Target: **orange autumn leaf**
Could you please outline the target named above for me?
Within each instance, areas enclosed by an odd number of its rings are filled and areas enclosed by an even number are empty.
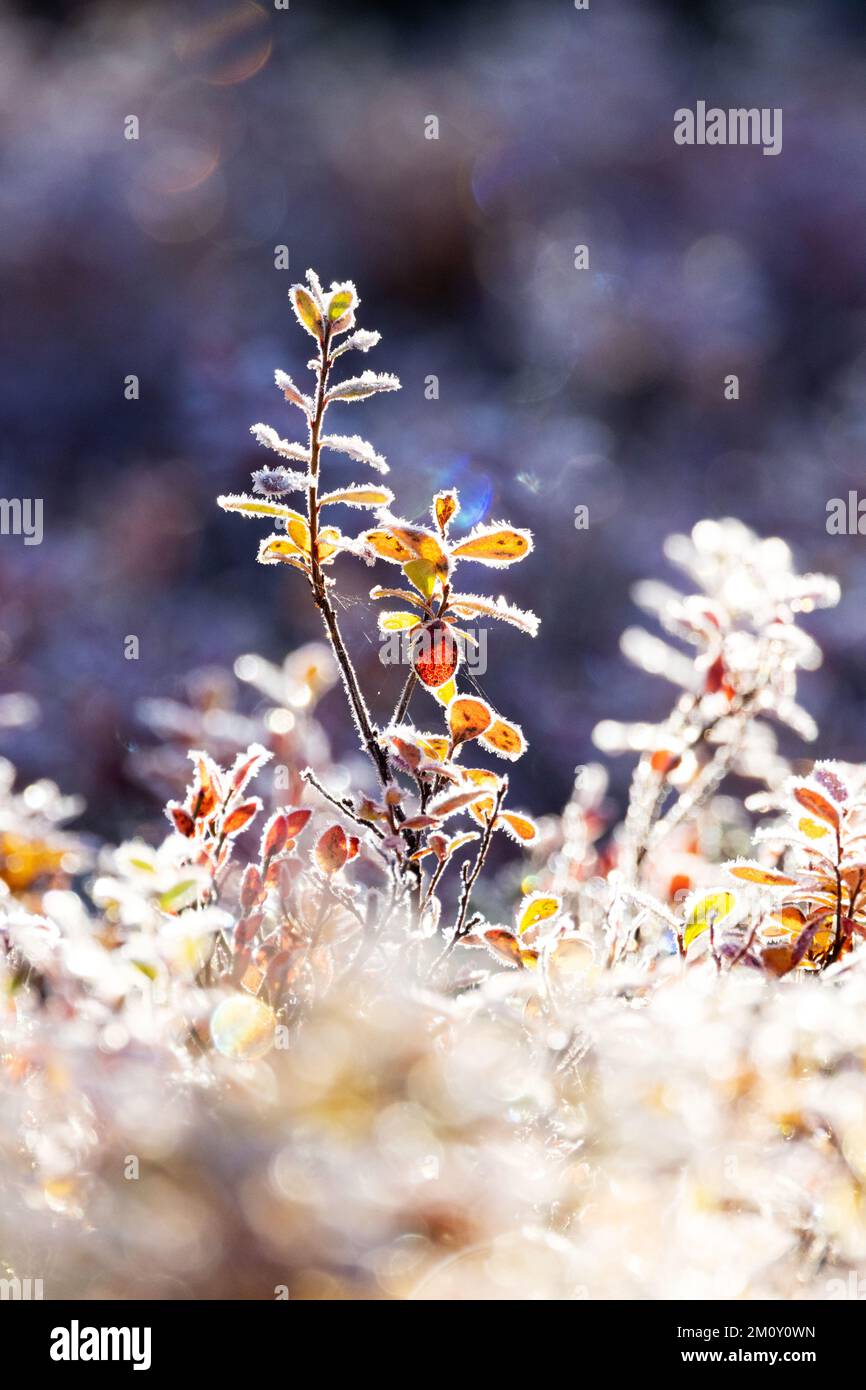
[[[446,712],[449,730],[455,746],[477,737],[490,727],[493,721],[492,711],[486,702],[476,697],[457,696],[450,703]]]
[[[389,532],[384,530],[372,530],[365,533],[361,539],[381,558],[402,564],[411,561],[414,557],[413,551]]]
[[[417,559],[426,561],[432,565],[439,574],[447,575],[449,566],[448,557],[439,540],[432,532],[420,527],[416,527],[406,524],[395,523],[387,528],[390,535],[411,552],[411,556]]]
[[[418,736],[422,747],[429,757],[436,761],[444,761],[447,756],[449,747],[449,741],[445,736],[429,734],[422,734]]]
[[[793,795],[797,802],[812,815],[838,829],[839,825],[839,812],[829,799],[819,792],[807,786],[796,786]]]
[[[497,828],[501,825],[511,837],[521,844],[533,844],[538,837],[538,828],[536,824],[530,817],[510,811],[501,811],[497,819]]]
[[[452,557],[473,560],[489,565],[502,566],[513,564],[526,556],[532,548],[531,532],[506,527],[479,526],[463,541],[452,548]]]
[[[262,801],[256,797],[241,804],[227,815],[222,825],[222,835],[227,838],[240,833],[251,821],[262,807]]]
[[[516,968],[537,968],[538,952],[524,947],[513,933],[503,928],[494,928],[484,932],[482,939],[484,943],[495,957]]]
[[[504,757],[510,760],[516,760],[525,752],[527,745],[522,731],[519,727],[501,719],[498,719],[478,737],[481,745],[500,756]]]
[[[462,780],[470,782],[475,786],[498,790],[501,781],[497,774],[488,769],[476,768],[462,768],[461,773]]]
[[[450,522],[460,509],[458,495],[454,489],[437,493],[433,500],[433,516],[443,536]]]
[[[726,865],[729,873],[733,876],[744,881],[773,887],[796,886],[796,879],[777,870],[770,869],[756,862],[744,861]]]
[[[429,813],[441,820],[478,801],[481,794],[477,791],[468,791],[470,792],[447,793],[433,801],[428,808]]]

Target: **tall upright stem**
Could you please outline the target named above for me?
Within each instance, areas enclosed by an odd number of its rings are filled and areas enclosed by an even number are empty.
[[[391,781],[388,759],[380,743],[339,628],[336,613],[329,597],[319,555],[319,513],[318,482],[322,424],[327,406],[326,394],[328,377],[333,360],[330,355],[331,327],[327,324],[320,347],[318,377],[313,412],[309,424],[310,479],[307,496],[307,507],[310,538],[311,586],[315,602],[321,614],[342,674],[347,694],[359,733],[383,787]]]

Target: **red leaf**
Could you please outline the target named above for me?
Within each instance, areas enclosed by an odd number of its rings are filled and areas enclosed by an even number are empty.
[[[358,856],[360,846],[359,837],[355,835],[351,835],[347,837],[348,855],[348,862]]]
[[[286,813],[287,834],[290,839],[295,839],[305,827],[312,813],[309,809],[299,809]]]
[[[438,619],[424,625],[421,629],[419,636],[413,644],[413,669],[423,684],[429,688],[439,688],[454,676],[460,662],[460,650],[457,642],[447,625]]]
[[[323,833],[315,846],[315,856],[319,867],[323,873],[330,875],[334,874],[343,868],[349,857],[349,848],[345,832],[340,824],[335,824]]]
[[[255,742],[243,753],[238,755],[231,773],[231,789],[235,792],[242,790],[248,782],[272,756],[270,752]]]
[[[248,913],[261,899],[263,892],[263,886],[261,874],[255,864],[250,864],[244,872],[241,883],[240,896],[240,903],[243,914]]]
[[[289,836],[288,826],[286,816],[281,812],[277,812],[267,822],[263,832],[261,844],[261,861],[265,864],[284,849]]]
[[[166,805],[165,813],[180,834],[188,838],[194,836],[195,824],[192,816],[179,802],[171,801]]]
[[[258,913],[253,915],[245,917],[236,924],[233,935],[234,950],[243,950],[248,946],[256,934],[263,920],[264,914]]]

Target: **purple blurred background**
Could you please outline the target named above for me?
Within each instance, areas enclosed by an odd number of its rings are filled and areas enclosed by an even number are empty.
[[[826,502],[861,486],[866,414],[866,11],[853,4],[595,4],[579,13],[568,0],[381,8],[292,0],[289,11],[222,0],[198,4],[84,4],[0,10],[3,136],[0,212],[5,352],[0,494],[44,498],[44,544],[0,536],[0,693],[22,691],[40,702],[39,723],[3,731],[0,746],[28,775],[48,775],[88,798],[87,824],[117,838],[154,810],[128,773],[129,754],[143,737],[135,702],[144,696],[182,697],[189,673],[255,651],[273,660],[319,631],[297,575],[255,566],[256,527],[220,513],[214,496],[248,487],[248,472],[269,462],[247,431],[259,419],[294,438],[299,419],[272,387],[275,366],[303,381],[308,350],[289,313],[287,287],[312,264],[324,280],[354,278],[363,300],[359,323],[383,332],[383,343],[361,365],[398,373],[403,392],[333,414],[333,428],[366,435],[389,458],[401,513],[421,517],[436,486],[460,486],[466,523],[506,517],[537,532],[532,559],[501,577],[479,569],[472,579],[542,614],[539,640],[496,629],[482,686],[505,714],[522,720],[533,751],[514,771],[521,804],[540,813],[568,795],[574,766],[593,757],[589,732],[598,718],[658,717],[670,704],[670,688],[631,671],[617,649],[635,578],[664,572],[663,537],[706,515],[733,515],[793,543],[801,567],[838,574],[844,602],[808,624],[827,651],[824,670],[803,680],[803,701],[821,722],[820,754],[863,759],[866,538],[827,535]],[[713,105],[783,108],[784,149],[772,159],[756,148],[675,146],[673,111],[702,99]],[[401,674],[378,663],[372,603],[349,608],[346,629],[381,717],[389,711]],[[338,748],[350,739],[338,689],[321,706]],[[363,597],[375,575],[346,559],[344,585]],[[363,476],[332,454],[334,481]],[[738,373],[740,401],[724,400],[723,378]],[[124,660],[125,635],[140,637],[140,660]],[[288,246],[291,272],[274,268],[274,247]],[[139,116],[140,140],[123,139],[126,115]],[[126,375],[140,377],[140,400],[124,400]],[[574,269],[576,245],[589,245],[590,269]],[[577,505],[590,506],[589,530],[574,530]],[[424,139],[426,116],[439,117],[439,140]],[[439,376],[439,400],[424,398],[428,375]],[[619,789],[630,769],[613,764]]]

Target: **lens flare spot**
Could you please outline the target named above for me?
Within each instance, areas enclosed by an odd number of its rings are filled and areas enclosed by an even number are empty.
[[[211,1036],[215,1047],[221,1054],[234,1060],[251,1061],[263,1057],[274,1044],[275,1020],[272,1010],[257,999],[240,994],[223,1001],[214,1010],[210,1023]]]

